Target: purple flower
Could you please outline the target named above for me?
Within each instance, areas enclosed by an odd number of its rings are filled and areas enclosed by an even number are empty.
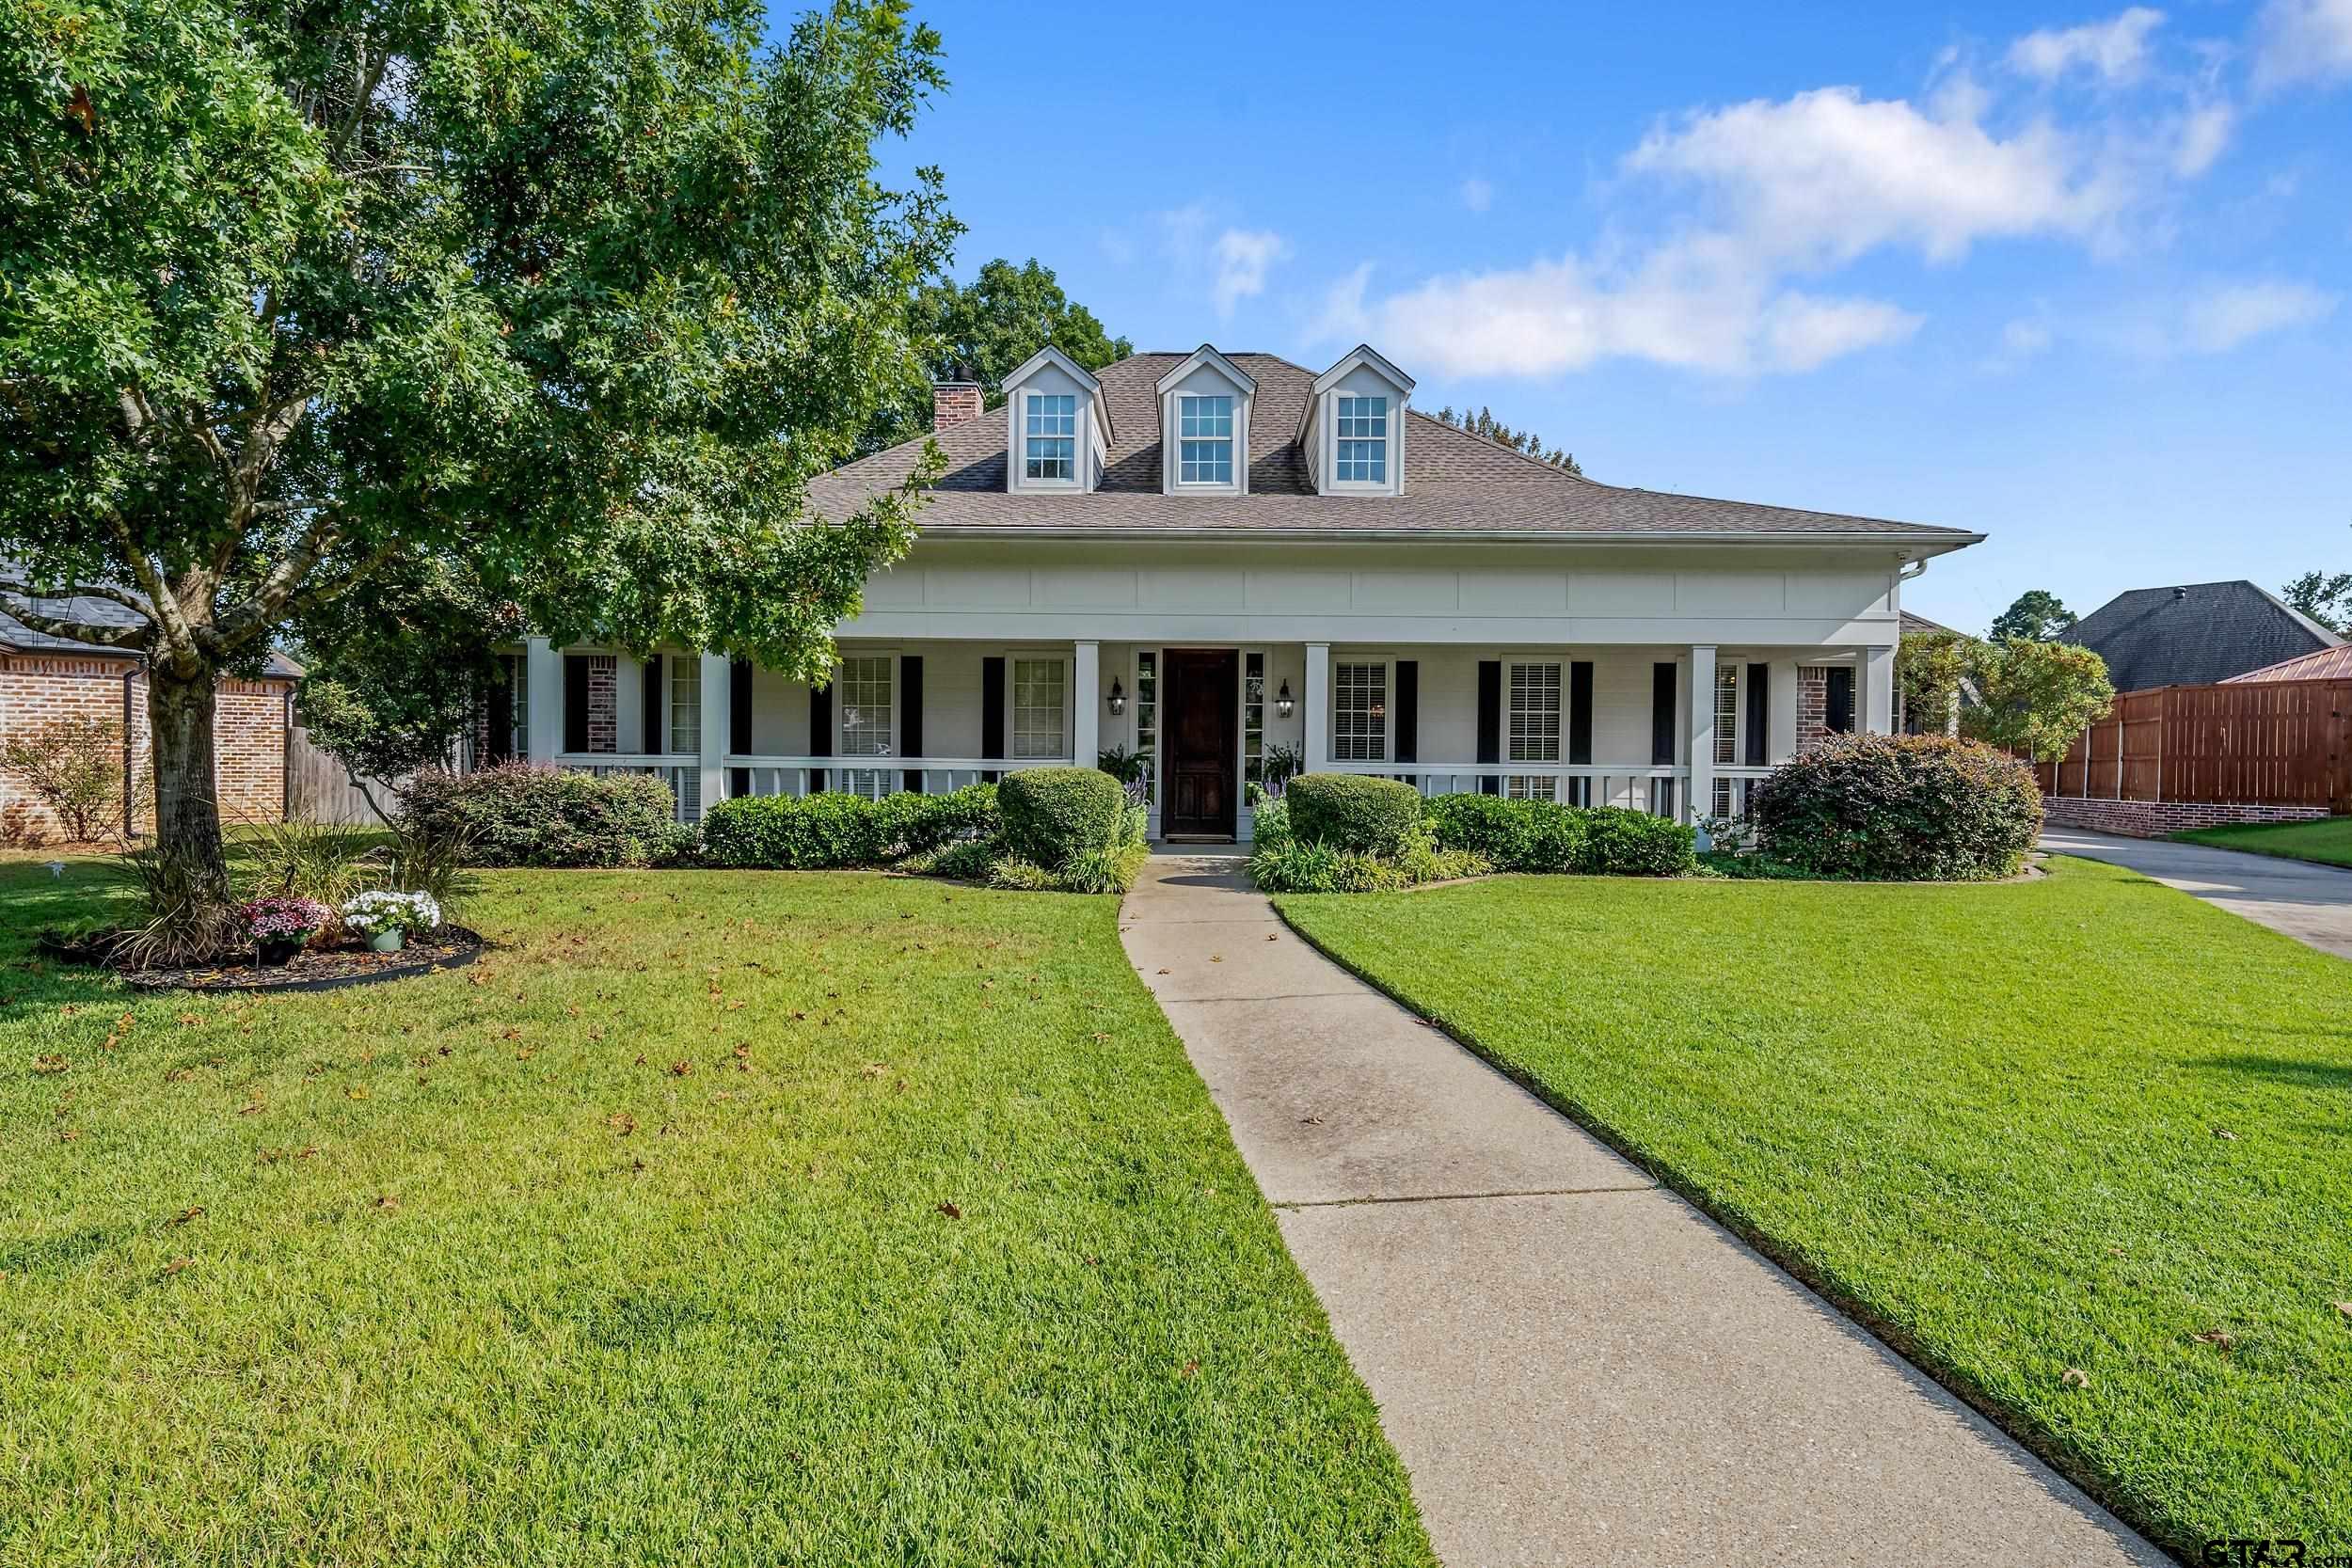
[[[239,913],[255,942],[302,941],[322,927],[326,922],[328,912],[323,905],[306,898],[271,896],[250,900],[239,906]]]

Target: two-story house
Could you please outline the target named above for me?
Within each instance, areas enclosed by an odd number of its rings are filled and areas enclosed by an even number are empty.
[[[682,816],[743,792],[942,790],[1026,766],[1090,761],[1119,746],[1149,759],[1153,835],[1214,840],[1249,835],[1246,790],[1276,746],[1300,754],[1306,768],[1406,778],[1430,793],[1478,790],[1701,816],[1738,810],[1750,782],[1823,734],[1892,729],[1901,584],[1933,557],[1980,541],[1973,531],[1598,484],[1414,411],[1412,377],[1366,345],[1318,373],[1275,356],[1142,353],[1093,374],[1049,347],[1010,375],[995,411],[967,384],[937,388],[934,436],[947,456],[910,556],[867,582],[861,613],[838,626],[840,666],[826,688],[691,652],[637,660],[617,650],[534,643],[516,658],[518,698],[494,719],[498,749],[573,767],[659,770],[677,787]],[[914,471],[918,440],[850,463],[814,486],[814,506],[837,516]]]

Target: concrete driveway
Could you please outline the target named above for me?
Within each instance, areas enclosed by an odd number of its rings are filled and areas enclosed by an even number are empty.
[[[2042,848],[2122,865],[2341,958],[2352,958],[2352,870],[2167,840],[2151,840],[2054,828],[2042,834]]]

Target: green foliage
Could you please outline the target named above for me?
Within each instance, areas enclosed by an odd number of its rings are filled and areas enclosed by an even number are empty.
[[[930,428],[932,381],[969,380],[979,384],[990,407],[999,404],[1003,378],[1041,349],[1050,344],[1092,372],[1133,355],[1133,345],[1125,337],[1112,338],[1090,309],[1068,297],[1052,271],[1033,258],[1019,266],[1001,257],[985,262],[970,285],[948,277],[926,283],[914,294],[909,325],[924,355],[923,374],[878,426],[869,446],[885,446],[918,436]]]
[[[1486,875],[1494,868],[1485,858],[1468,850],[1440,848],[1427,828],[1416,826],[1390,854],[1335,848],[1327,841],[1303,841],[1283,831],[1272,839],[1255,837],[1249,867],[1255,884],[1267,893],[1343,892],[1355,893],[1394,891],[1428,882]]]
[[[1445,848],[1473,851],[1504,872],[1658,877],[1682,875],[1692,869],[1695,834],[1690,827],[1647,813],[1613,807],[1580,808],[1545,800],[1528,800],[1466,793],[1443,796],[1429,801],[1429,819],[1438,843]]]
[[[125,771],[122,728],[118,721],[90,717],[72,717],[53,720],[9,735],[0,745],[0,772],[13,776],[55,815],[68,840],[87,844],[116,836],[120,832]]]
[[[1955,632],[1942,630],[1902,636],[1895,661],[1895,682],[1901,711],[1909,721],[1927,733],[1942,733],[1954,716],[1963,682],[1969,678],[1978,643]]]
[[[904,551],[922,478],[819,526],[806,509],[806,482],[851,454],[875,416],[920,374],[909,301],[948,257],[956,232],[934,168],[885,185],[876,143],[907,133],[943,79],[937,35],[897,0],[842,0],[761,41],[770,19],[738,0],[642,6],[341,5],[295,10],[253,0],[112,0],[101,7],[6,0],[0,258],[0,554],[26,563],[0,585],[0,604],[42,630],[150,655],[155,701],[209,712],[216,673],[260,653],[289,620],[314,622],[373,578],[448,562],[551,636],[719,649],[818,679],[870,570]],[[157,725],[159,838],[216,897],[227,882],[202,726]],[[74,587],[118,601],[138,620],[110,630],[30,612],[25,594]],[[354,690],[381,726],[408,724]]]
[[[1883,880],[1965,880],[2013,876],[2039,834],[2042,813],[2041,795],[2027,766],[1979,744],[1935,736],[1888,736],[1867,735],[1836,737],[1776,769],[1752,792],[1750,807],[1761,856],[1816,876]]]
[[[2281,599],[2289,606],[2340,635],[2352,635],[2352,573],[2310,571],[2297,576],[2282,587]]]
[[[835,869],[882,867],[937,853],[955,843],[993,840],[999,832],[997,786],[983,783],[940,796],[901,791],[874,800],[844,792],[821,792],[805,796],[740,797],[718,802],[706,812],[702,824],[703,857],[718,866],[773,869]]]
[[[1289,781],[1282,798],[1288,808],[1288,831],[1302,842],[1327,845],[1334,849],[1387,857],[1397,855],[1423,818],[1423,802],[1412,785],[1398,781],[1354,774],[1308,773]]]
[[[1007,853],[1052,871],[1058,871],[1083,852],[1114,848],[1130,834],[1130,810],[1120,782],[1094,768],[1042,768],[1007,772],[997,789]]]
[[[2042,589],[2026,591],[1992,623],[1985,641],[1996,643],[2013,640],[2046,641],[2061,637],[2079,622],[2056,595]]]
[[[1279,794],[1290,781],[1303,771],[1304,760],[1301,751],[1277,742],[1269,741],[1264,744],[1260,763],[1261,781],[1264,789]]]
[[[402,815],[408,832],[462,839],[473,864],[494,867],[638,867],[660,863],[691,849],[692,832],[675,822],[675,800],[666,783],[648,774],[618,772],[600,776],[580,771],[561,771],[516,762],[459,775],[437,771],[421,774],[402,791]]]
[[[379,832],[351,824],[291,820],[256,824],[240,839],[239,877],[242,897],[303,897],[335,910],[358,892],[386,886]]]
[[[1008,890],[1087,894],[1122,894],[1130,889],[1150,855],[1149,844],[1137,837],[1116,845],[1080,850],[1057,869],[1050,870],[1013,854],[1000,854],[989,864],[985,879],[993,887]]]
[[[1968,737],[2046,763],[2062,757],[2084,727],[2107,714],[2115,694],[2100,655],[2072,644],[2014,640],[1978,645],[1971,667],[1982,702],[1963,711],[1963,729]]]
[[[1489,408],[1482,406],[1474,415],[1466,409],[1458,413],[1450,404],[1439,409],[1435,417],[1441,421],[1502,444],[1581,478],[1584,472],[1572,454],[1557,447],[1547,447],[1542,438],[1532,431],[1516,431],[1493,418]]]
[[[1122,743],[1098,752],[1097,769],[1115,779],[1123,786],[1131,786],[1142,780],[1149,767],[1149,754],[1132,751]]]

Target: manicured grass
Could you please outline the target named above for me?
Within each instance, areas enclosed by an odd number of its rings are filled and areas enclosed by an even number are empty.
[[[109,896],[99,867],[76,862],[64,882],[24,859],[0,868],[0,1562],[254,1564],[1431,1563],[1400,1466],[1200,1082],[1120,952],[1113,899],[1009,894],[854,874],[500,874],[467,918],[502,945],[473,968],[389,986],[277,999],[133,998],[105,982],[25,963],[28,933]]]
[[[1948,887],[1515,878],[1408,895],[1283,896],[1279,909],[1311,938],[1627,1148],[2029,1434],[2122,1513],[2182,1550],[2213,1537],[2305,1537],[2313,1552],[2352,1549],[2352,967],[2117,867],[2059,859],[2046,880]]]
[[[2352,866],[2352,817],[2334,817],[2317,821],[2276,824],[2239,824],[2180,832],[2172,835],[2176,840],[2281,857],[2300,859],[2343,866]]]

